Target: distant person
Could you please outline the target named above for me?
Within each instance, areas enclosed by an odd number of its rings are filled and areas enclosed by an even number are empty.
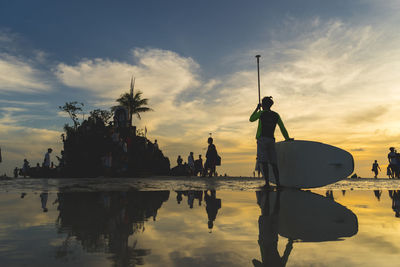
[[[57,165],[61,168],[63,168],[65,165],[65,153],[62,149],[61,151],[61,157],[56,156],[57,160],[59,161],[59,165]]]
[[[264,97],[262,100],[262,104],[258,104],[256,108],[250,117],[250,122],[258,121],[258,128],[256,136],[257,142],[257,159],[261,167],[261,172],[263,175],[267,186],[269,186],[269,179],[268,164],[271,164],[275,178],[277,187],[281,186],[280,185],[279,176],[279,172],[277,164],[277,159],[275,145],[275,138],[274,133],[277,124],[279,126],[280,130],[286,141],[292,140],[289,135],[278,113],[271,110],[271,107],[274,103],[271,97]]]
[[[387,168],[387,175],[389,179],[393,179],[394,177],[392,171],[390,167],[390,165],[388,165]]]
[[[377,160],[375,160],[372,166],[372,171],[373,171],[375,175],[374,178],[377,179],[378,171],[379,168],[379,172],[381,170],[378,163],[377,164]]]
[[[30,168],[29,163],[26,158],[25,160],[24,158],[23,166],[21,170],[21,174],[25,179],[28,174]]]
[[[258,220],[259,229],[258,242],[261,254],[261,261],[253,258],[252,262],[255,267],[262,267],[266,266],[277,267],[285,267],[293,247],[293,240],[289,238],[284,252],[282,257],[280,256],[278,248],[278,241],[279,237],[278,232],[280,205],[280,200],[279,191],[272,193],[275,195],[275,199],[273,207],[270,206],[270,192],[266,190],[256,192],[257,202],[261,210],[261,214]]]
[[[194,175],[195,169],[195,164],[194,159],[193,152],[190,152],[189,156],[188,157],[188,166],[190,170],[190,174],[193,175]]]
[[[178,166],[181,166],[183,162],[183,160],[180,155],[178,155],[177,162]]]
[[[261,168],[260,164],[261,165],[257,158],[256,159],[255,171],[257,172],[258,176],[258,178],[260,178]],[[255,174],[254,172],[254,176],[255,178]]]
[[[390,151],[388,154],[388,159],[389,165],[391,169],[393,176],[397,178],[399,177],[399,163],[397,159],[398,158],[397,155],[396,151],[394,147],[390,147],[389,149]]]
[[[211,137],[209,137],[207,141],[209,145],[208,146],[207,152],[206,155],[206,161],[204,167],[203,173],[203,177],[207,175],[208,173],[209,177],[210,177],[216,174],[216,168],[218,157],[219,157],[215,146],[213,143],[213,138]]]
[[[155,139],[154,146],[154,148],[156,151],[159,150],[159,145],[158,147],[157,139]]]
[[[14,172],[13,170],[14,176],[14,178],[18,178],[18,174],[19,170],[18,167],[15,167]]]
[[[201,175],[203,171],[203,164],[202,155],[199,155],[199,157],[196,161],[195,159],[195,171],[194,175],[197,176],[198,176],[199,173]]]
[[[50,168],[51,162],[50,155],[52,152],[52,148],[48,148],[48,152],[46,153],[44,158],[43,167],[47,168],[48,169]]]

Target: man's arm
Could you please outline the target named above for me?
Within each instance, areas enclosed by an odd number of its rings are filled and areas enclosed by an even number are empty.
[[[252,122],[253,122],[259,119],[261,114],[261,110],[260,112],[259,110],[261,106],[259,103],[256,108],[250,117],[249,121]]]
[[[278,121],[278,125],[282,134],[284,137],[286,141],[291,140],[292,140],[289,136],[289,135],[279,115]]]

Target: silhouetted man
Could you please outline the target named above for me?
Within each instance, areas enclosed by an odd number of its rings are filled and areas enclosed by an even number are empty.
[[[378,163],[377,164],[377,160],[375,160],[372,166],[372,171],[373,171],[375,175],[374,177],[376,180],[378,173],[378,168],[380,172],[380,170],[381,170]]]
[[[48,169],[49,169],[51,164],[50,155],[52,153],[52,149],[50,148],[48,148],[48,152],[45,154],[43,166]]]
[[[252,115],[250,117],[250,122],[258,121],[258,127],[256,136],[257,142],[257,159],[261,168],[262,173],[266,182],[266,186],[269,186],[269,180],[268,163],[272,165],[273,171],[275,178],[276,184],[279,188],[280,184],[279,179],[279,171],[277,165],[277,159],[275,147],[275,139],[274,134],[277,123],[286,141],[291,140],[287,131],[278,113],[271,110],[273,103],[272,97],[264,97],[262,100],[262,105],[258,104]],[[262,107],[262,110],[259,109]]]

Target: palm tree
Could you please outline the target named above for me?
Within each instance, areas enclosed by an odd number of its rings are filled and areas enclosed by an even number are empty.
[[[120,96],[116,101],[117,102],[128,110],[129,115],[130,125],[132,125],[132,116],[135,115],[140,119],[141,119],[140,113],[151,111],[153,111],[151,108],[147,107],[148,103],[148,99],[146,98],[142,98],[142,92],[138,90],[135,94],[125,93]],[[114,106],[112,108],[113,113],[118,106]]]

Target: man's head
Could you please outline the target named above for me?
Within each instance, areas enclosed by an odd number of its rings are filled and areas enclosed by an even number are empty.
[[[389,148],[392,153],[395,149],[394,147],[393,147],[391,147]]]
[[[52,148],[48,148],[48,153],[51,153],[52,152]]]
[[[208,143],[211,144],[213,143],[213,138],[209,137],[208,139]]]
[[[269,97],[264,97],[262,100],[262,108],[265,110],[267,110],[271,108],[271,107],[274,103],[272,99],[272,96],[267,96]]]

